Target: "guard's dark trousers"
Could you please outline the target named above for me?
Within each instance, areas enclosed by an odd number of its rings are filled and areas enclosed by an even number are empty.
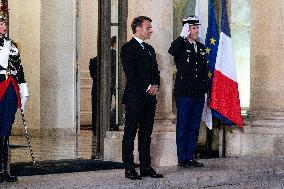
[[[6,181],[7,182],[13,182],[17,181],[17,177],[13,176],[10,175],[8,171],[8,163],[9,143],[9,136],[11,132],[12,124],[14,123],[16,111],[17,111],[17,105],[18,101],[16,93],[12,83],[10,83],[3,97],[0,102],[0,182]]]
[[[200,99],[188,97],[178,96],[176,98],[177,114],[176,137],[177,149],[178,161],[184,161],[193,160],[198,139],[201,119],[204,105],[204,99]]]

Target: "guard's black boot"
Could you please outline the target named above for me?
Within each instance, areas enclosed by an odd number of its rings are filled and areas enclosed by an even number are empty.
[[[3,173],[0,172],[1,176],[0,174],[0,183],[4,182]]]
[[[204,164],[195,160],[194,158],[193,160],[186,161],[188,162],[186,163],[190,166],[197,167],[204,167]]]
[[[2,152],[3,168],[3,172],[2,176],[4,181],[9,182],[14,182],[18,181],[17,177],[15,176],[11,176],[8,171],[8,160],[9,144],[9,137],[5,137],[1,138],[3,139],[3,145],[4,143]]]
[[[3,152],[2,154],[4,144],[3,143],[3,139],[4,138],[0,137],[0,183],[4,182],[3,172],[4,174],[3,165],[3,155],[2,157]]]
[[[0,183],[4,182],[3,170],[1,171],[0,172]]]
[[[17,182],[18,180],[17,176],[13,176],[8,173],[9,172],[4,172],[3,176],[3,180],[7,182]]]

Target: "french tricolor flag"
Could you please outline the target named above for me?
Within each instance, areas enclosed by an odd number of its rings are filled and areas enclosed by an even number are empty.
[[[226,0],[222,0],[222,11],[221,30],[217,55],[214,73],[211,96],[211,105],[210,103],[211,108],[215,110],[219,116],[216,116],[228,123],[227,118],[231,122],[236,124],[241,127],[243,125],[242,121],[240,103],[238,88],[237,78],[236,71],[236,67],[233,56],[232,43],[230,30],[226,8]]]

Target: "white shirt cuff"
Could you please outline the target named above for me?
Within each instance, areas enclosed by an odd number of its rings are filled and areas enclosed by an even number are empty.
[[[151,86],[151,84],[150,84],[147,89],[146,92],[148,92],[150,90]]]

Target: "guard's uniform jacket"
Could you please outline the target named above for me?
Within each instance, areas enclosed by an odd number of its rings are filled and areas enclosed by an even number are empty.
[[[177,67],[177,71],[175,83],[175,96],[188,96],[194,98],[204,98],[204,94],[208,91],[208,70],[207,61],[205,55],[205,47],[202,43],[196,42],[197,48],[197,52],[195,52],[194,45],[187,40],[182,37],[178,37],[177,39],[172,42],[171,46],[168,51],[174,58]]]
[[[7,38],[3,38],[2,40],[0,37],[0,62],[1,60],[0,69],[0,101],[1,101],[5,93],[11,82],[12,82],[14,88],[16,92],[18,99],[18,107],[20,108],[21,106],[20,101],[19,88],[19,84],[24,83],[26,83],[24,76],[23,68],[21,64],[21,61],[19,52],[17,47],[16,46],[15,42]]]

